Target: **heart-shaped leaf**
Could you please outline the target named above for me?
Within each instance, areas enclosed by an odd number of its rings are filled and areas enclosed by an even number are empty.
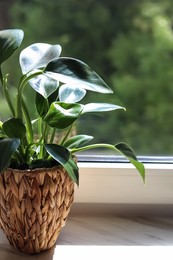
[[[0,64],[1,64],[11,56],[17,48],[21,45],[24,35],[23,31],[19,29],[6,29],[8,30],[4,30],[0,31]]]
[[[50,96],[51,94],[55,92],[55,90],[59,87],[59,83],[58,81],[48,77],[44,75],[40,75],[36,77],[31,79],[29,82],[31,86],[33,89],[44,97],[46,98]]]
[[[38,114],[42,117],[45,116],[49,109],[50,104],[57,100],[58,94],[58,90],[57,90],[51,94],[47,99],[42,96],[42,95],[37,92],[36,95],[36,100],[35,102]]]
[[[17,118],[11,118],[9,119],[3,123],[2,128],[5,133],[8,137],[13,138],[13,137],[22,139],[24,136],[26,132],[26,130],[25,126],[21,120]]]
[[[100,77],[96,72],[91,69],[88,65],[81,61],[73,58],[67,58],[63,57],[61,58],[55,59],[50,62],[47,66],[44,71],[48,76],[53,78],[59,81],[64,83],[75,84],[81,85],[81,88],[85,88],[85,89],[97,92],[104,93],[113,93],[113,92],[108,86]]]
[[[80,147],[84,145],[93,139],[93,136],[85,135],[77,135],[75,136],[74,136],[70,138],[65,142],[64,141],[63,146],[69,149],[72,149]]]
[[[44,120],[49,126],[61,129],[63,129],[69,126],[74,123],[74,122],[80,115],[82,111],[83,107],[84,106],[76,103],[72,103],[57,102],[53,102],[50,107],[48,111],[48,112],[44,118]]]
[[[106,103],[91,103],[84,105],[84,107],[82,113],[82,114],[86,113],[95,112],[103,112],[115,110],[120,109],[124,109],[125,111],[125,108],[117,105]]]
[[[9,162],[14,152],[16,151],[20,144],[20,139],[16,138],[10,139],[5,138],[7,139],[4,139],[0,140],[0,155],[1,153],[0,160],[0,172],[1,172],[7,167],[8,167]]]
[[[49,155],[63,166],[69,175],[72,180],[73,181],[78,184],[79,184],[79,176],[77,164],[74,161],[69,151],[65,148],[59,145],[53,144],[45,144],[44,146]]]
[[[79,101],[85,96],[86,92],[86,90],[79,85],[79,86],[75,84],[76,85],[68,84],[64,84],[60,87],[59,92],[59,97],[60,101],[68,103],[75,103]]]
[[[34,69],[40,68],[44,68],[52,59],[58,58],[61,52],[61,48],[62,49],[60,45],[52,45],[45,43],[36,43],[29,46],[22,51],[20,55],[20,64],[23,75]]]

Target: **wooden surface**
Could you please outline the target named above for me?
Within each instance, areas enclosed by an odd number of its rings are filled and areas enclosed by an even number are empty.
[[[154,259],[173,259],[173,217],[169,216],[154,216],[154,213],[150,216],[127,216],[117,216],[114,212],[102,213],[96,210],[88,213],[83,211],[79,212],[72,210],[67,222],[60,235],[55,246],[50,250],[37,255],[26,255],[19,252],[10,246],[2,231],[0,231],[0,260],[47,260],[82,259],[80,260],[86,259],[90,260],[95,259],[142,259],[151,259],[151,253],[155,254]]]

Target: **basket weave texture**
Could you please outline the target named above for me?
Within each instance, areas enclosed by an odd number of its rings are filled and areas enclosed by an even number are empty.
[[[48,169],[21,170],[7,169],[0,176],[0,225],[10,243],[21,251],[30,254],[38,253],[50,248],[54,245],[61,230],[65,224],[74,198],[74,184],[64,169],[61,166]]]

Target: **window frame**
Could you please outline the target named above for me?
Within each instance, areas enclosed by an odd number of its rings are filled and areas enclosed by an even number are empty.
[[[160,205],[171,205],[173,202],[173,157],[142,157],[138,159],[143,162],[146,170],[146,176],[145,183],[143,183],[142,179],[133,165],[127,162],[123,157],[119,157],[103,156],[91,156],[90,161],[89,160],[89,156],[78,156],[79,178],[79,187],[76,187],[75,194],[75,203],[91,203],[114,204],[130,204],[151,205],[155,204]]]

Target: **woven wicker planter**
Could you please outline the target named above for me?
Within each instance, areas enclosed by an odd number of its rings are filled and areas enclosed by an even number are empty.
[[[1,227],[9,241],[13,246],[23,252],[31,254],[37,253],[49,249],[54,245],[63,226],[64,226],[72,204],[74,196],[74,184],[69,177],[65,170],[61,167],[55,167],[50,169],[39,169],[22,171],[18,170],[8,169],[0,175],[0,223]]]

